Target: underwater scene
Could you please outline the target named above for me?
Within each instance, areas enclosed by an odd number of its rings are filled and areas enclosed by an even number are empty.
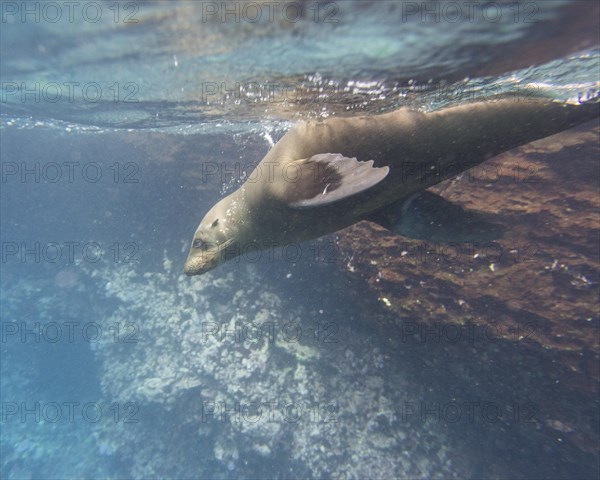
[[[0,475],[1,479],[597,479],[600,475],[600,124],[600,3],[589,1],[467,0],[21,1],[2,0],[0,27]]]

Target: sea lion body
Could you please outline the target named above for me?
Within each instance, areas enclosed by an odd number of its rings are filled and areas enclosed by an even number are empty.
[[[383,115],[348,118],[336,118],[315,122],[301,122],[292,128],[268,153],[240,188],[216,204],[206,215],[197,229],[184,270],[189,275],[203,273],[244,251],[244,247],[251,244],[256,248],[271,248],[322,236],[368,218],[380,210],[510,149],[553,134],[598,116],[598,104],[565,105],[543,99],[520,101],[510,98],[482,101],[425,113],[403,108]]]

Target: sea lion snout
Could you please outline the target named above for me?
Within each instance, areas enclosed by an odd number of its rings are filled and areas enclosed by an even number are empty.
[[[184,273],[188,276],[190,276],[202,274],[214,268],[219,264],[215,261],[205,261],[205,259],[194,256],[190,254],[187,259],[184,266]]]

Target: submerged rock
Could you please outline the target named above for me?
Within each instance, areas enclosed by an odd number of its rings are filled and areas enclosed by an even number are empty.
[[[593,450],[598,443],[598,432],[578,421],[583,405],[597,405],[600,357],[598,303],[600,233],[598,196],[600,151],[598,141],[599,129],[596,122],[533,143],[494,158],[457,178],[435,186],[432,190],[468,209],[476,210],[491,222],[502,225],[506,230],[504,237],[490,242],[437,243],[400,237],[370,222],[361,222],[339,233],[340,264],[357,293],[368,296],[378,314],[373,316],[373,328],[405,340],[410,339],[431,349],[443,346],[453,360],[462,364],[472,348],[509,368],[526,370],[532,379],[555,381],[561,392],[558,397],[543,391],[529,392],[546,415],[545,425],[573,439],[583,450]],[[577,394],[576,407],[568,403],[572,388]],[[578,423],[578,432],[563,426]]]

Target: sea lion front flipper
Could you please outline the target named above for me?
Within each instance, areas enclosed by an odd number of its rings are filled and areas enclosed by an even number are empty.
[[[328,153],[324,154],[318,154],[311,157],[293,162],[286,167],[290,177],[282,194],[285,198],[286,203],[293,208],[303,209],[324,206],[342,200],[371,188],[385,178],[389,171],[389,167],[373,167],[373,160],[365,161],[359,161],[355,158],[349,158],[339,154]],[[290,168],[293,164],[297,169]]]

